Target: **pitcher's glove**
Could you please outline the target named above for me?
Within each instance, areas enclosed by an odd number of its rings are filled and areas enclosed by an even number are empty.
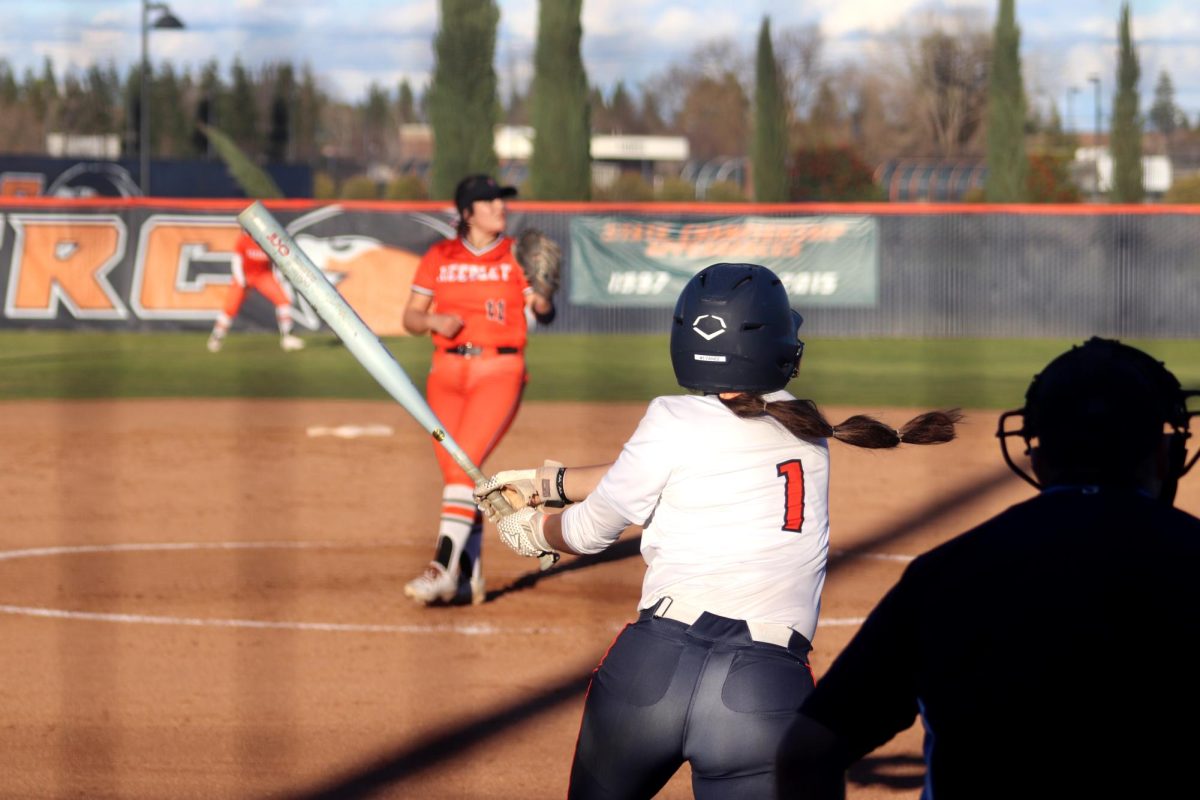
[[[539,230],[530,228],[524,231],[516,238],[515,255],[524,272],[527,280],[534,292],[548,299],[554,295],[561,283],[561,272],[562,254],[559,245]]]
[[[550,546],[545,537],[544,530],[545,514],[531,507],[525,507],[501,518],[497,525],[501,539],[508,547],[521,556],[534,557],[552,564],[557,560],[559,554]]]
[[[560,508],[572,502],[563,496],[562,485],[565,468],[560,462],[547,460],[542,467],[533,469],[500,471],[475,487],[474,492],[475,500],[489,520],[497,524],[502,515],[492,504],[491,499],[498,491],[514,511],[529,506],[545,505],[552,508]]]

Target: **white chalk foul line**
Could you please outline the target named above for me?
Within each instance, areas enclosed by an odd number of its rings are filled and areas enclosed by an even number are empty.
[[[552,628],[503,628],[487,624],[445,625],[402,625],[269,621],[242,619],[217,619],[110,613],[5,605],[0,605],[0,613],[45,618],[131,624],[305,631],[402,634],[444,634],[449,633],[463,635],[528,634],[556,634],[561,632]]]
[[[398,625],[343,623],[322,623],[295,621],[269,621],[245,619],[215,619],[136,614],[124,614],[10,605],[0,605],[0,613],[21,616],[128,624],[166,625],[203,627],[361,633],[486,635],[509,634],[554,634],[562,632],[550,627],[504,628],[488,624],[430,625]],[[0,561],[93,553],[158,552],[206,550],[305,549],[326,549],[388,546],[373,543],[317,542],[288,542],[232,542],[132,543],[97,545],[59,546],[6,551],[0,551]]]
[[[496,635],[501,634],[538,635],[562,633],[560,629],[548,627],[504,628],[488,624],[436,625],[401,625],[231,619],[194,618],[136,614],[122,614],[0,604],[0,613],[21,616],[128,624],[330,632],[418,634]],[[61,546],[0,551],[0,561],[92,553],[157,552],[213,550],[296,549],[326,549],[387,546],[371,543],[315,542],[196,542],[174,543],[130,543],[95,545]],[[825,618],[819,620],[818,627],[849,627],[861,625],[865,617]],[[913,560],[914,556],[894,554],[864,553],[852,557],[886,561],[905,562]],[[831,551],[830,555],[846,555],[844,551]]]
[[[98,553],[216,550],[279,549],[331,549],[341,547],[362,546],[331,542],[215,542],[116,544],[46,547],[18,550],[0,551],[0,561],[53,556]]]

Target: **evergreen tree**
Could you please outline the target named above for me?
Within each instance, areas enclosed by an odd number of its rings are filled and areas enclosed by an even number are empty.
[[[1000,0],[997,22],[994,30],[993,51],[988,98],[987,155],[988,175],[985,190],[986,201],[1004,203],[1019,202],[1025,199],[1028,182],[1028,161],[1025,150],[1024,129],[1026,112],[1019,51],[1020,32],[1015,22],[1014,0]]]
[[[240,149],[252,158],[260,152],[258,133],[258,112],[255,88],[250,75],[236,55],[230,71],[231,79],[230,90],[222,95],[218,113],[222,132],[229,136]]]
[[[87,70],[84,78],[82,102],[76,110],[77,115],[75,123],[77,131],[87,134],[110,134],[118,126],[120,103],[120,82],[115,66],[110,63],[106,68],[93,63]]]
[[[149,90],[150,105],[147,110],[152,114],[150,122],[151,153],[159,157],[176,157],[184,155],[190,149],[192,123],[186,108],[182,83],[170,62],[164,62],[161,68],[154,73]]]
[[[1111,143],[1113,163],[1113,183],[1111,196],[1114,202],[1125,203],[1140,203],[1144,198],[1143,171],[1141,158],[1142,144],[1142,121],[1139,115],[1139,97],[1137,88],[1140,75],[1138,59],[1131,40],[1129,4],[1125,1],[1122,5],[1118,36],[1119,40],[1117,90],[1113,116]]]
[[[82,107],[85,101],[85,92],[74,69],[70,69],[64,76],[58,126],[58,130],[68,134],[79,134],[84,133],[82,119],[84,112]]]
[[[217,62],[213,60],[205,64],[201,71],[193,117],[192,150],[195,155],[211,159],[217,154],[204,131],[206,127],[217,127],[221,122],[218,115],[218,111],[222,104],[223,89]]]
[[[429,91],[429,117],[434,136],[431,194],[434,199],[450,199],[458,182],[468,174],[496,172],[497,162],[494,147],[494,129],[497,122],[497,79],[494,67],[494,59],[499,10],[494,0],[440,0],[441,24],[435,39],[435,64],[432,84]]]
[[[753,181],[755,199],[760,202],[785,202],[789,195],[787,167],[788,131],[787,107],[783,91],[779,66],[775,58],[771,39],[769,18],[764,17],[760,29],[757,53],[755,103],[755,125],[752,146]]]
[[[123,156],[127,158],[136,158],[140,152],[140,120],[142,105],[140,73],[141,67],[140,62],[130,68],[127,74],[123,91],[126,121],[126,134],[123,141]]]
[[[397,92],[396,109],[396,115],[400,124],[407,124],[416,122],[417,116],[414,93],[407,79],[405,79],[400,82]]]
[[[280,64],[276,71],[270,107],[270,115],[267,142],[267,160],[271,163],[282,163],[289,159],[289,145],[291,137],[291,110],[295,93],[295,81],[293,68],[289,63]]]
[[[633,134],[642,132],[638,118],[637,108],[622,81],[618,81],[615,86],[608,106],[612,127],[616,132],[626,134]]]
[[[533,196],[540,199],[571,200],[588,200],[591,190],[590,149],[591,132],[588,82],[580,53],[582,0],[541,0],[535,56],[535,71],[531,93],[531,119],[535,133],[530,165],[530,177]]]
[[[656,93],[648,87],[643,87],[640,117],[642,128],[648,134],[660,134],[667,130],[667,125],[663,118],[660,100]]]
[[[10,64],[5,59],[0,59],[0,105],[6,106],[15,104],[19,98],[19,87]]]
[[[306,64],[302,70],[296,94],[297,98],[292,121],[291,139],[294,159],[302,162],[315,163],[320,156],[322,141],[322,117],[327,104],[327,97],[320,91],[310,65]]]
[[[612,133],[607,102],[600,87],[592,86],[588,93],[588,104],[591,127],[598,132],[607,134]]]
[[[381,86],[373,82],[368,87],[366,99],[360,107],[360,122],[363,133],[362,139],[365,151],[363,154],[368,161],[374,161],[384,157],[392,103],[387,91]]]
[[[52,128],[55,122],[59,97],[58,87],[51,59],[46,57],[43,63],[43,71],[40,77],[35,76],[32,70],[27,68],[24,75],[23,98],[30,106],[35,118],[44,130]]]
[[[1154,101],[1149,112],[1149,120],[1154,128],[1169,138],[1180,126],[1180,119],[1181,113],[1174,101],[1174,91],[1173,82],[1168,74],[1164,69],[1160,74],[1155,90]]]
[[[52,124],[57,114],[60,101],[60,93],[51,57],[46,56],[43,61],[42,74],[38,81],[40,94],[45,104],[43,111],[48,124]]]

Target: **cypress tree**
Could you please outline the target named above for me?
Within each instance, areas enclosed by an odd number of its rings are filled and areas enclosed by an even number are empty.
[[[1138,59],[1131,40],[1129,6],[1127,2],[1122,5],[1119,29],[1119,49],[1117,83],[1118,87],[1114,109],[1111,141],[1113,172],[1112,201],[1123,203],[1141,203],[1144,198],[1143,173],[1141,157],[1142,120],[1139,115],[1139,96],[1137,87],[1140,74]]]
[[[291,109],[294,103],[295,89],[295,80],[293,68],[289,63],[283,63],[278,66],[275,76],[269,110],[269,125],[267,139],[267,160],[273,164],[288,161],[291,136]]]
[[[203,129],[207,126],[216,126],[220,121],[218,117],[218,108],[223,104],[221,97],[223,90],[217,62],[213,60],[208,62],[202,67],[197,90],[198,95],[193,116],[192,150],[194,154],[206,159],[212,158],[215,153]]]
[[[987,142],[987,162],[988,174],[985,187],[985,199],[990,202],[1019,202],[1027,198],[1028,162],[1025,149],[1024,128],[1026,110],[1019,52],[1020,32],[1015,22],[1014,0],[1000,0],[997,22],[994,31],[992,64],[989,79]]]
[[[1174,101],[1174,89],[1172,81],[1168,73],[1164,70],[1160,74],[1155,87],[1153,103],[1149,111],[1148,120],[1154,128],[1165,135],[1169,139],[1176,129],[1180,127],[1180,112]]]
[[[757,51],[755,105],[755,124],[752,148],[753,180],[755,199],[760,202],[783,202],[789,199],[787,170],[788,130],[787,108],[781,84],[779,67],[773,52],[769,18],[765,16],[761,25]]]
[[[218,109],[217,117],[221,124],[222,131],[226,134],[244,151],[254,157],[260,150],[259,125],[259,114],[255,87],[251,76],[236,54],[230,69],[231,78],[229,91],[221,96],[221,105]]]
[[[434,138],[434,151],[431,180],[431,196],[436,199],[450,199],[458,182],[468,174],[482,173],[493,174],[497,166],[494,144],[494,129],[498,119],[497,80],[494,68],[494,56],[499,10],[494,0],[440,0],[441,16],[440,28],[435,38],[435,68],[428,97],[429,116]]]
[[[535,71],[531,93],[530,117],[535,133],[530,165],[530,178],[533,196],[540,199],[571,200],[588,200],[591,194],[590,143],[591,138],[589,88],[580,51],[582,32],[581,18],[582,0],[541,0],[539,7],[539,25],[535,56]]]

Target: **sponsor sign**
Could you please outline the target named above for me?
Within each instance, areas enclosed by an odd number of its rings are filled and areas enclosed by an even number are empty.
[[[570,299],[573,304],[592,306],[671,307],[687,281],[703,267],[720,262],[763,264],[778,274],[797,303],[828,307],[874,307],[878,304],[879,264],[877,223],[874,217],[854,215],[780,218],[748,216],[701,222],[678,222],[619,216],[582,216],[571,219],[571,270]]]

